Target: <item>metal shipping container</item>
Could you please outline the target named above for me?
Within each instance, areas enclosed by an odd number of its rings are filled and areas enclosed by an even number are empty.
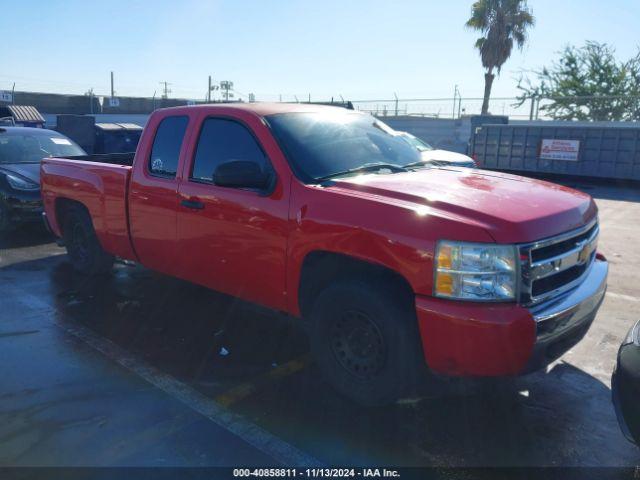
[[[72,115],[66,114],[57,116],[56,130],[70,138],[80,145],[88,154],[126,153],[135,152],[138,143],[143,129],[140,125],[132,123],[108,123],[96,122],[95,117],[86,115]]]
[[[607,178],[640,180],[640,126],[562,126],[554,125],[546,126],[538,125],[484,125],[476,129],[471,140],[470,152],[481,168],[511,171],[521,171]]]

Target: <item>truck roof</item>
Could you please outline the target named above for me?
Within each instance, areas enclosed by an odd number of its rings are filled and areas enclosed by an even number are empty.
[[[345,107],[302,103],[279,103],[257,102],[255,103],[228,103],[210,104],[175,107],[170,107],[162,110],[170,110],[178,112],[185,111],[192,111],[192,109],[202,109],[213,112],[217,110],[240,110],[253,112],[260,116],[264,116],[282,113],[306,113],[324,111],[333,111],[337,110],[344,111]]]

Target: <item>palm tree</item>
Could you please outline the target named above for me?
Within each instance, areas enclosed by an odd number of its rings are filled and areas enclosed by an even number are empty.
[[[487,114],[492,85],[495,77],[494,70],[499,74],[502,66],[510,56],[515,42],[519,50],[523,48],[527,39],[527,29],[533,26],[535,21],[531,11],[527,6],[526,0],[478,0],[473,3],[471,16],[466,23],[467,27],[481,32],[482,36],[476,41],[475,46],[480,52],[482,64],[485,69],[485,85],[482,109],[482,114]]]

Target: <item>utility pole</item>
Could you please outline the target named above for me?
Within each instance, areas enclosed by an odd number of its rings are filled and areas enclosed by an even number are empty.
[[[207,102],[210,103],[212,99],[211,94],[211,92],[215,91],[220,89],[223,82],[220,82],[220,85],[212,85],[212,78],[210,75],[208,79]]]
[[[88,96],[89,100],[90,113],[93,114],[93,102],[94,94],[93,87],[92,87],[84,94]]]
[[[167,87],[172,84],[166,81],[161,81],[160,84],[163,85],[163,92],[161,97],[162,99],[166,99],[168,98],[168,94],[171,93],[171,90]]]
[[[114,73],[112,70],[110,73],[111,92],[111,97],[112,99],[115,95],[114,84]]]
[[[456,84],[454,88],[453,107],[452,115],[452,119],[455,119],[456,117],[456,102],[459,94],[458,85]]]
[[[397,92],[394,92],[395,102],[395,115],[397,118],[398,114],[398,97],[396,93]]]
[[[219,85],[219,87],[226,102],[228,102],[229,98],[233,98],[233,94],[229,92],[234,89],[233,88],[233,84],[234,85],[232,81],[221,81]]]

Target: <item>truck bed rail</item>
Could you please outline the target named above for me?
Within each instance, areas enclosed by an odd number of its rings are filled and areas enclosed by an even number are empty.
[[[132,166],[135,154],[135,152],[130,152],[128,153],[95,154],[72,156],[63,157],[66,159],[73,160],[77,160],[100,163],[120,165]]]

